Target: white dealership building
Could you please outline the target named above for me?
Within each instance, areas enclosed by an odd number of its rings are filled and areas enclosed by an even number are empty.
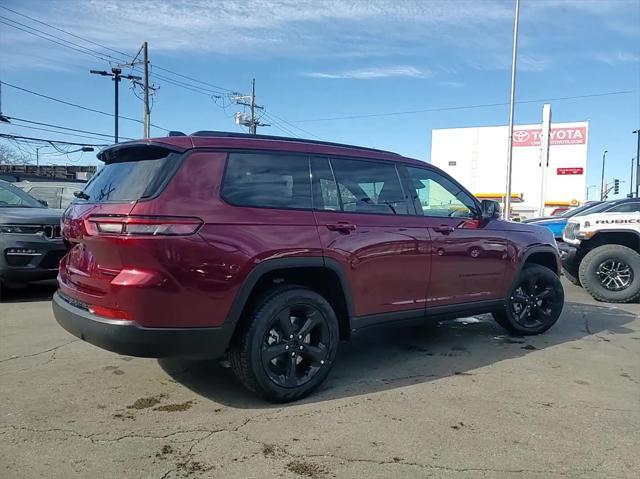
[[[566,206],[576,206],[586,201],[586,187],[588,132],[588,121],[565,123],[552,123],[548,136],[548,157],[546,161],[544,146],[547,142],[540,124],[514,126],[513,143],[512,184],[512,210],[524,218],[547,214],[557,207]],[[505,191],[508,136],[508,126],[439,129],[432,130],[431,163],[447,172],[460,182],[479,198],[503,201]]]

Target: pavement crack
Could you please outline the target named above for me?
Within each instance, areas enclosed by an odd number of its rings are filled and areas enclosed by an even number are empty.
[[[44,354],[51,352],[54,352],[63,347],[73,343],[79,341],[79,339],[75,339],[62,344],[46,350],[31,354],[18,356],[14,356],[4,359],[0,360],[0,364],[1,363],[12,361],[17,359],[21,359],[38,356]]]

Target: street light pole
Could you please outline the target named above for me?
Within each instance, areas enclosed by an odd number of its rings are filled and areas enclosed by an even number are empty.
[[[509,128],[507,167],[506,190],[504,198],[504,207],[503,218],[509,221],[510,213],[511,197],[512,175],[513,134],[514,112],[515,96],[516,74],[517,49],[518,35],[519,11],[519,0],[515,0],[515,11],[513,36],[512,59],[511,84],[510,93]]]
[[[605,167],[606,155],[608,152],[606,149],[603,153],[602,161],[602,165],[601,186],[601,195],[600,199],[603,200],[605,199],[605,187],[606,189],[605,182]]]
[[[138,80],[142,80],[142,78],[134,75],[122,75],[122,69],[115,67],[111,69],[111,73],[104,71],[90,70],[90,73],[105,76],[110,76],[114,82],[115,97],[114,118],[114,137],[115,143],[118,143],[119,135],[118,131],[119,125],[119,83],[122,77],[123,78],[135,81]]]

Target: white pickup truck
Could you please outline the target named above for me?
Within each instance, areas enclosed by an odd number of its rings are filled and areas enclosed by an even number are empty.
[[[618,303],[631,302],[640,296],[640,212],[620,213],[605,212],[570,218],[563,233],[564,242],[560,247],[565,275],[575,284],[581,284],[596,300]]]

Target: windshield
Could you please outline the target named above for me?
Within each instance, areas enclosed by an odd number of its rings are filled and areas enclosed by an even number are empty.
[[[44,205],[30,195],[18,188],[7,183],[0,183],[0,208],[20,207],[25,208],[44,208]]]
[[[580,206],[580,207],[569,210],[558,216],[565,218],[569,218],[580,214],[589,209],[594,208],[600,204],[603,204],[601,203],[591,203]]]
[[[618,202],[611,201],[607,201],[594,206],[585,210],[581,212],[578,216],[584,216],[582,215],[597,213],[605,211],[614,206],[618,204]]]

